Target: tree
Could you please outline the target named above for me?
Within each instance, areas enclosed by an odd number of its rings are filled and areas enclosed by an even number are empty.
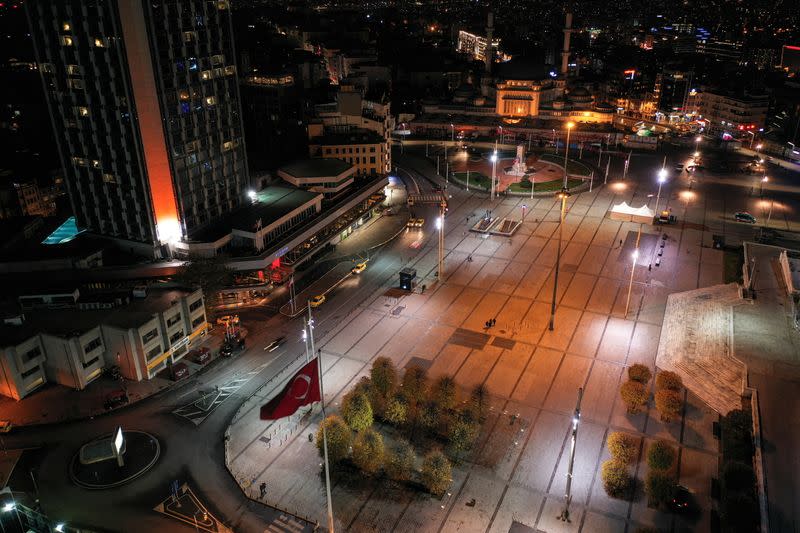
[[[680,393],[670,389],[662,389],[655,392],[655,405],[660,414],[661,420],[665,422],[670,422],[680,417],[681,412],[683,408],[683,402]]]
[[[402,386],[404,394],[410,404],[413,405],[419,404],[425,401],[428,385],[427,375],[425,370],[417,366],[408,366],[405,371],[402,382]]]
[[[348,456],[350,447],[352,440],[352,432],[343,419],[336,415],[328,415],[317,430],[316,439],[316,443],[321,457],[324,457],[323,438],[323,426],[324,426],[327,439],[328,457],[330,463],[334,464],[339,462]]]
[[[351,392],[364,394],[369,397],[373,389],[372,382],[370,378],[366,376],[362,376],[356,384],[351,390]]]
[[[452,458],[458,459],[465,452],[469,451],[472,447],[478,435],[478,426],[475,422],[463,417],[459,416],[451,423],[448,432],[448,450]]]
[[[647,453],[647,462],[649,467],[654,470],[667,471],[672,467],[676,459],[676,452],[672,445],[667,440],[658,440],[649,446]]]
[[[752,418],[749,412],[740,409],[731,411],[721,419],[721,431],[723,455],[726,460],[732,460],[744,462],[750,462],[753,454],[752,425]]]
[[[611,497],[618,498],[624,498],[628,493],[632,484],[632,477],[627,470],[626,464],[616,459],[609,459],[602,464],[601,475],[605,492]]]
[[[646,388],[642,383],[635,381],[628,381],[623,383],[620,389],[620,393],[623,401],[626,405],[629,414],[634,414],[640,412],[647,403],[648,395]]]
[[[636,458],[639,451],[639,438],[627,433],[619,432],[612,432],[607,439],[607,446],[613,458],[624,464],[631,464]]]
[[[733,492],[737,491],[748,492],[752,492],[756,482],[753,468],[747,464],[735,461],[730,461],[725,464],[723,468],[722,479],[722,483],[726,492]]]
[[[389,423],[398,426],[406,422],[407,416],[407,405],[403,397],[399,395],[396,395],[388,401],[384,414],[384,419]]]
[[[645,385],[648,383],[652,376],[650,369],[646,365],[640,364],[634,364],[628,368],[628,376],[630,380],[639,382]]]
[[[441,451],[437,450],[429,453],[424,459],[421,471],[421,481],[428,491],[437,496],[441,496],[449,487],[452,481],[452,475],[451,464]]]
[[[378,357],[373,362],[371,370],[371,379],[374,392],[387,400],[393,395],[397,387],[397,371],[392,361],[386,357]]]
[[[669,501],[674,497],[676,485],[674,478],[669,474],[665,472],[657,470],[650,470],[647,475],[645,481],[645,491],[648,497],[648,506],[657,507]]]
[[[441,376],[434,384],[431,391],[431,399],[436,402],[441,409],[446,410],[452,410],[458,402],[457,387],[454,379],[450,376]]]
[[[759,505],[753,495],[741,492],[734,492],[725,496],[721,503],[721,513],[724,521],[725,531],[729,531],[732,533],[748,533],[759,530],[758,526],[759,520]]]
[[[488,389],[482,383],[476,385],[472,390],[470,394],[469,407],[477,421],[482,422],[485,418],[490,404]]]
[[[683,385],[682,380],[678,374],[670,371],[660,371],[656,377],[656,390],[672,390],[677,392],[681,391]]]
[[[435,430],[439,425],[440,420],[439,419],[441,411],[438,404],[432,401],[430,401],[420,406],[419,413],[419,423],[425,428],[429,430]]]
[[[352,390],[345,395],[343,399],[341,412],[344,419],[347,423],[349,427],[358,432],[365,430],[373,424],[373,412],[367,395],[360,391],[356,390]]]
[[[172,278],[175,282],[189,286],[198,286],[202,288],[206,305],[207,317],[210,310],[210,303],[216,301],[218,291],[234,284],[234,271],[227,266],[227,257],[221,255],[209,258],[191,257]]]
[[[372,475],[376,473],[384,462],[384,445],[382,437],[379,433],[372,428],[367,428],[356,436],[353,446],[353,462],[360,470],[366,474]]]
[[[395,481],[408,481],[411,477],[416,460],[416,456],[413,449],[407,441],[400,440],[394,448],[386,453],[384,459],[384,468],[386,473],[389,478]]]

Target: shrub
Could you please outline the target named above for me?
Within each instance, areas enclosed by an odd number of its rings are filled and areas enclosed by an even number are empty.
[[[482,384],[477,384],[472,390],[470,396],[469,407],[477,421],[482,421],[485,419],[489,406],[489,393],[487,388]]]
[[[373,412],[367,395],[357,390],[354,390],[347,393],[343,399],[341,412],[344,419],[351,428],[356,431],[362,431],[370,427],[373,422]]]
[[[457,417],[450,425],[448,432],[448,450],[451,456],[455,458],[460,458],[461,454],[471,449],[478,435],[478,426],[475,422],[464,417]]]
[[[430,401],[419,407],[419,421],[422,426],[429,430],[435,430],[439,425],[440,409],[437,403]]]
[[[655,395],[655,404],[658,411],[659,411],[661,420],[665,422],[670,422],[680,418],[681,412],[683,408],[683,401],[680,393],[669,389],[664,389],[656,391]]]
[[[645,491],[648,497],[648,505],[657,507],[667,502],[672,499],[675,493],[676,484],[674,479],[671,475],[659,470],[650,470],[645,479]]]
[[[353,462],[362,472],[371,475],[376,473],[384,462],[384,446],[382,436],[372,428],[367,428],[356,436],[353,446]]]
[[[416,459],[416,456],[412,447],[405,441],[399,441],[394,449],[386,452],[384,456],[384,468],[386,473],[389,478],[395,481],[408,481],[411,477]]]
[[[388,401],[384,414],[384,418],[388,423],[399,426],[406,422],[407,416],[407,405],[402,397],[396,395]]]
[[[723,468],[722,477],[722,483],[726,491],[731,492],[738,491],[749,492],[753,492],[756,483],[754,471],[750,465],[739,462],[733,461],[725,464]]]
[[[350,429],[342,418],[336,415],[328,415],[317,430],[316,438],[316,442],[320,456],[324,457],[323,438],[323,426],[324,426],[327,439],[328,456],[329,462],[334,464],[339,462],[348,456],[352,438],[352,433]]]
[[[443,453],[437,450],[429,453],[424,460],[421,471],[421,479],[422,483],[430,493],[440,496],[448,489],[452,481],[451,477],[452,473],[450,463]]]
[[[354,393],[359,393],[364,394],[368,396],[372,393],[372,383],[370,378],[366,376],[362,376],[356,384],[351,390]]]
[[[649,467],[654,470],[667,471],[673,466],[676,458],[676,452],[672,445],[667,440],[659,440],[650,445],[647,452],[647,462]]]
[[[625,463],[615,459],[611,459],[604,462],[602,466],[601,473],[604,488],[606,492],[610,497],[619,498],[624,498],[628,493],[632,484],[632,477],[628,472]]]
[[[626,381],[620,388],[620,393],[623,401],[626,405],[628,413],[633,414],[640,412],[647,404],[648,394],[646,388],[642,383],[635,381]]]
[[[656,377],[656,386],[657,390],[672,390],[678,392],[682,389],[683,385],[682,380],[678,374],[670,371],[660,371]]]
[[[371,372],[371,377],[372,387],[376,394],[387,400],[395,393],[397,386],[397,371],[392,361],[386,357],[377,357],[372,365]]]
[[[425,401],[428,385],[427,375],[425,370],[417,366],[411,366],[406,368],[403,378],[402,383],[403,392],[405,396],[410,404],[418,404]]]
[[[431,390],[431,399],[438,404],[439,407],[444,410],[450,410],[454,408],[458,401],[456,384],[454,380],[451,376],[441,376],[434,384]]]
[[[526,176],[521,179],[519,183],[521,188],[528,189],[532,188],[531,187],[531,181]]]
[[[645,385],[648,383],[652,376],[650,369],[646,365],[640,364],[634,364],[628,368],[628,376],[630,380],[639,382]]]
[[[740,461],[746,463],[750,463],[753,453],[752,430],[752,418],[749,412],[742,410],[733,410],[721,419],[721,432],[723,455],[725,460],[730,461]]]
[[[621,432],[612,432],[607,439],[607,444],[609,451],[614,459],[625,464],[631,464],[636,458],[639,451],[639,439],[633,435]]]
[[[759,507],[756,499],[750,494],[736,492],[727,495],[721,503],[721,512],[725,526],[724,530],[733,533],[748,533],[759,530],[758,526],[760,514]]]

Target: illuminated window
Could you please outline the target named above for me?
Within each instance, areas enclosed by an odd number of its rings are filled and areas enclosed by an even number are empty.
[[[83,80],[79,79],[67,79],[67,84],[70,89],[82,90],[84,87]]]
[[[116,178],[113,174],[105,173],[104,173],[102,177],[103,181],[106,183],[115,183],[117,182]]]
[[[80,117],[87,117],[89,116],[89,112],[88,108],[83,106],[79,106],[79,107],[74,108],[76,115]]]
[[[64,22],[62,25],[62,30],[65,31],[70,31],[71,29],[71,24],[68,22]]]
[[[105,39],[99,38],[95,38],[94,41],[94,46],[99,48],[103,48],[107,46],[106,45]]]
[[[41,72],[44,73],[51,73],[54,71],[53,66],[52,64],[46,63],[41,63],[39,66]]]
[[[235,74],[236,70],[235,71],[235,66],[226,66],[224,69],[225,76],[226,75],[231,75]]]
[[[187,32],[183,32],[183,41],[186,43],[193,42],[196,38],[196,36],[195,32],[191,31],[185,31]]]
[[[217,1],[217,9],[220,10],[225,10],[229,9],[230,5],[228,0],[221,0]]]
[[[184,89],[179,92],[179,97],[181,101],[188,101],[189,99],[189,95],[188,91]]]
[[[233,149],[234,147],[234,142],[232,141],[227,141],[223,143],[222,148],[223,146],[223,151],[228,151]]]
[[[214,65],[218,65],[222,63],[224,63],[224,55],[223,55],[217,54],[219,55],[215,55],[211,56],[211,64]]]
[[[211,106],[217,105],[216,104],[216,97],[214,96],[210,96],[205,98],[206,105]]]
[[[81,74],[80,67],[81,66],[75,65],[68,65],[66,66],[67,74],[70,75],[79,75]]]
[[[192,57],[188,58],[187,62],[189,66],[190,67],[188,67],[190,71],[197,71],[198,69],[198,62],[196,58]]]
[[[70,36],[62,36],[61,39],[61,44],[64,46],[73,46],[73,38]]]
[[[187,102],[182,102],[179,109],[182,114],[186,114],[190,112],[191,110],[190,104]]]
[[[100,168],[100,161],[98,160],[92,160],[92,167],[95,168]]]
[[[73,164],[80,166],[86,166],[88,161],[84,158],[76,156],[72,157]]]
[[[212,73],[210,70],[206,70],[201,73],[201,79],[204,80],[210,80],[212,77]]]

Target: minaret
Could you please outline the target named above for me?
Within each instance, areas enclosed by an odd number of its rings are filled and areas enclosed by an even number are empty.
[[[487,45],[484,51],[484,61],[485,67],[483,76],[481,78],[481,93],[484,98],[488,97],[489,89],[489,85],[491,78],[492,65],[494,60],[493,37],[494,26],[493,25],[493,12],[489,11],[486,30]]]
[[[565,28],[563,30],[564,34],[563,47],[561,54],[561,67],[560,74],[565,77],[568,75],[568,63],[570,51],[570,40],[572,29],[572,12],[566,12]]]

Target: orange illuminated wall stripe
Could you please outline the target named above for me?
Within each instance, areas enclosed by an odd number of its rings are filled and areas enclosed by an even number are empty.
[[[141,0],[119,0],[119,8],[127,58],[138,120],[143,146],[153,209],[159,237],[162,241],[169,237],[175,237],[174,232],[180,229],[176,198],[168,157],[161,113],[144,16],[144,7]]]

